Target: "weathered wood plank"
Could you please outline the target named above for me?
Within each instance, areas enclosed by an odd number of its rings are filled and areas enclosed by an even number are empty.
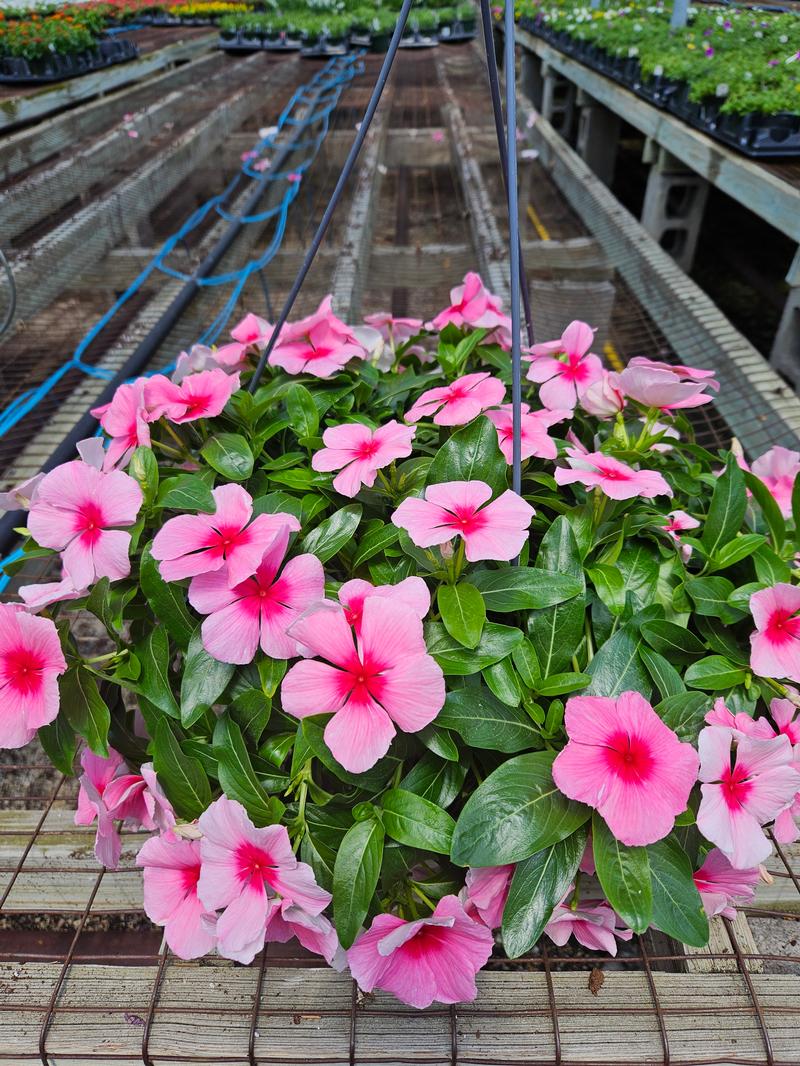
[[[120,64],[101,71],[68,81],[46,86],[31,94],[11,98],[0,103],[0,129],[40,119],[79,102],[141,80],[155,72],[179,62],[185,62],[211,50],[216,44],[216,37],[210,32],[208,36],[195,37],[174,43],[131,62]]]
[[[217,963],[169,963],[163,976],[148,1046],[154,1060],[245,1063],[258,970]],[[47,1031],[46,1047],[51,1063],[112,1061],[140,1064],[142,1036],[156,968],[74,964],[68,973]],[[587,972],[552,974],[563,1061],[571,1063],[661,1063],[666,1060],[651,991],[644,974],[606,971],[604,983],[594,996],[589,990]],[[267,968],[254,1035],[256,1061],[269,1065],[349,1062],[352,984],[349,977],[320,969],[295,969],[271,965]],[[690,975],[652,974],[667,1035],[671,1062],[765,1062],[763,1037],[742,977],[728,974]],[[459,1062],[484,1063],[510,1062],[552,1064],[557,1057],[546,980],[541,972],[489,972],[478,975],[479,999],[456,1007],[454,1019]],[[416,1012],[379,993],[357,1008],[355,1018],[355,1062],[361,1065],[451,1061],[450,1012],[445,1008]],[[60,966],[37,963],[2,963],[0,973],[5,1010],[0,1011],[0,1060],[18,1061],[36,1053],[40,1031]],[[800,1018],[800,977],[756,974],[751,981],[762,1005],[776,1064],[797,1063],[797,1035]]]
[[[517,28],[517,39],[524,48],[536,54],[547,64],[671,153],[683,163],[748,209],[795,240],[800,240],[800,189],[783,180],[765,167],[703,134],[669,113],[656,108],[616,82],[592,70],[521,28]]]
[[[701,973],[738,972],[738,961],[735,954],[735,948],[724,922],[719,916],[710,920],[710,937],[708,945],[702,948],[696,948],[689,945],[683,945],[683,951],[690,957],[685,964],[687,971],[693,973]],[[733,929],[737,944],[744,955],[759,954],[759,949],[746,916],[740,912],[733,921]],[[762,960],[748,960],[748,969],[752,972],[763,973],[764,965]],[[723,959],[709,956],[724,955],[730,957]]]

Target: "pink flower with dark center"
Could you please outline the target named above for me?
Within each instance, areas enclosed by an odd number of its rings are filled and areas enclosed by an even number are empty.
[[[625,396],[618,382],[618,376],[603,369],[601,377],[590,385],[581,393],[579,400],[581,407],[590,415],[603,419],[614,418],[625,406]]]
[[[294,516],[284,513],[258,515],[252,519],[252,497],[238,484],[224,484],[211,491],[216,505],[215,514],[179,515],[167,521],[153,540],[152,556],[161,563],[159,570],[165,581],[173,581],[221,570],[226,567],[229,586],[233,588],[255,573],[267,548],[283,525],[296,532],[301,526]]]
[[[573,890],[572,886],[563,899],[556,907],[544,931],[557,946],[564,946],[572,934],[581,945],[593,951],[604,951],[613,957],[617,955],[617,939],[627,941],[632,938],[634,932],[625,926],[608,903],[604,900],[581,900],[576,909],[569,905]]]
[[[486,926],[469,918],[455,895],[442,897],[430,918],[408,921],[391,914],[380,914],[375,917],[369,930],[361,934],[346,954],[353,978],[365,993],[378,988],[390,992],[399,1000],[417,1008],[429,1007],[434,1001],[447,1004],[474,1000],[477,994],[475,976],[490,958],[493,947],[492,933]]]
[[[465,887],[460,897],[467,915],[475,920],[480,921],[490,929],[495,929],[500,927],[513,876],[516,868],[513,863],[499,866],[467,869]]]
[[[200,901],[197,888],[201,869],[200,842],[195,840],[184,840],[170,832],[147,840],[139,851],[136,860],[137,865],[143,867],[144,910],[150,920],[156,924],[164,927],[166,941],[170,949],[181,959],[197,959],[213,950],[216,939],[213,930],[217,914],[206,909]]]
[[[30,743],[39,727],[49,724],[56,718],[59,707],[58,677],[67,668],[56,627],[51,620],[30,615],[17,605],[0,604],[0,748],[18,748]]]
[[[65,602],[87,595],[88,589],[78,590],[70,578],[64,577],[61,581],[28,585],[20,587],[19,594],[27,609],[34,613],[54,603]]]
[[[185,378],[199,372],[219,368],[221,360],[217,360],[217,351],[205,345],[195,344],[190,348],[189,352],[181,352],[176,361],[175,368],[171,376],[171,381],[179,386]]]
[[[397,584],[376,586],[362,579],[352,579],[341,586],[338,593],[338,598],[345,611],[347,622],[352,626],[359,637],[364,604],[367,598],[376,597],[393,600],[409,607],[420,620],[424,619],[430,610],[431,602],[430,593],[424,579],[414,576],[410,576]]]
[[[715,844],[737,869],[754,866],[766,859],[771,851],[771,845],[761,827],[772,820],[789,804],[800,787],[800,772],[792,763],[792,746],[786,736],[779,736],[768,740],[745,736],[734,730],[711,725],[701,730],[698,741],[702,800],[697,815],[697,826],[705,838]]]
[[[210,911],[226,908],[217,921],[217,947],[220,955],[244,963],[250,963],[264,943],[267,924],[273,909],[278,907],[281,899],[289,900],[311,916],[320,915],[331,900],[331,895],[317,885],[311,867],[297,860],[292,850],[287,830],[280,824],[256,829],[241,804],[222,795],[200,816],[199,826],[203,834],[200,844],[201,868],[197,889],[201,904]]]
[[[230,332],[233,342],[218,348],[214,354],[217,361],[228,366],[237,367],[241,365],[248,354],[263,351],[271,336],[273,331],[272,325],[262,318],[252,313],[248,313]]]
[[[150,447],[149,415],[144,398],[144,389],[145,379],[141,378],[131,384],[120,384],[110,402],[92,410],[91,414],[100,421],[102,427],[112,440],[106,452],[104,465],[105,469],[126,466],[134,450],[140,446]]]
[[[142,503],[142,492],[136,481],[122,471],[102,472],[84,462],[77,460],[60,465],[45,475],[39,486],[28,517],[28,528],[39,545],[61,551],[65,573],[77,588],[87,588],[102,576],[116,581],[130,574],[129,552],[131,535],[119,528],[133,525]]]
[[[558,452],[557,446],[547,432],[551,426],[571,417],[573,411],[563,410],[543,410],[531,412],[529,405],[522,403],[521,408],[521,456],[523,460],[532,457],[551,459],[557,458]],[[496,410],[487,412],[487,416],[497,428],[499,446],[509,465],[513,463],[513,405],[507,404]]]
[[[363,486],[373,487],[378,470],[401,458],[411,455],[415,430],[393,420],[374,430],[360,423],[350,423],[326,429],[323,434],[324,448],[314,453],[312,457],[312,468],[316,471],[341,471],[333,481],[333,487],[344,496],[354,498]]]
[[[577,482],[590,489],[597,487],[612,500],[623,500],[639,497],[652,498],[658,495],[672,496],[672,490],[661,474],[655,471],[637,469],[601,452],[582,452],[575,448],[567,448],[566,459],[571,469],[556,467],[555,479],[558,486]]]
[[[507,349],[511,347],[511,320],[502,310],[502,302],[498,297],[488,291],[477,273],[469,272],[465,277],[462,285],[454,287],[450,293],[451,305],[439,313],[427,327],[438,332],[444,329],[446,325],[451,324],[461,328],[465,327],[490,329],[492,333],[485,338],[485,344],[494,341]]]
[[[522,357],[532,361],[526,379],[541,384],[538,397],[546,408],[573,410],[584,392],[595,382],[602,378],[603,368],[600,358],[589,351],[594,339],[594,330],[585,323],[575,320],[568,325],[560,339],[533,345],[529,354]]]
[[[405,415],[405,421],[415,422],[431,416],[436,425],[462,425],[468,423],[488,408],[497,406],[504,400],[505,388],[502,382],[487,372],[463,375],[449,385],[428,390],[421,395]]]
[[[761,677],[786,678],[800,682],[800,588],[786,583],[779,583],[772,587],[758,591],[751,596],[749,605],[757,630],[750,636],[751,650],[750,664],[753,671]]]
[[[692,787],[697,778],[698,756],[691,744],[681,742],[673,731],[667,727],[653,708],[638,692],[622,692],[616,699],[601,697],[573,697],[568,700],[565,712],[565,726],[569,739],[565,748],[557,755],[553,765],[553,778],[558,788],[568,797],[587,804],[599,812],[616,838],[628,846],[648,845],[665,837],[673,828],[675,817],[685,810]]]
[[[800,718],[798,718],[798,706],[789,699],[773,699],[770,704],[770,715],[776,726],[779,734],[786,735],[793,746],[800,745]]]
[[[704,720],[708,725],[717,725],[736,730],[743,735],[765,739],[770,739],[777,735],[775,731],[766,718],[753,718],[745,712],[739,712],[735,714],[728,709],[722,698],[718,698],[714,703],[712,710],[705,715]]]
[[[465,541],[467,561],[474,562],[485,560],[509,561],[518,555],[527,539],[530,523],[535,513],[534,509],[514,492],[507,490],[491,503],[492,490],[484,481],[456,481],[428,486],[424,499],[409,497],[402,502],[392,516],[393,524],[407,531],[414,544],[424,548],[444,544],[459,535]]]
[[[270,365],[282,367],[289,374],[308,373],[319,378],[328,378],[337,373],[353,358],[363,359],[365,354],[363,346],[356,341],[349,329],[332,311],[332,298],[329,294],[321,303],[316,312],[294,323],[287,323],[281,330],[278,341],[269,358]]]
[[[20,509],[27,510],[35,499],[39,484],[46,475],[43,473],[39,473],[15,486],[7,492],[0,493],[0,512]]]
[[[674,366],[650,360],[643,357],[634,357],[618,377],[618,382],[626,396],[646,406],[669,410],[692,408],[712,402],[713,398],[705,389],[718,390],[719,385],[714,378],[712,371],[698,370],[678,365]]]
[[[385,341],[395,348],[404,343],[421,332],[423,328],[423,320],[409,317],[396,317],[387,312],[381,312],[364,316],[365,323],[379,331]]]
[[[719,914],[732,920],[736,918],[735,905],[745,906],[753,900],[756,886],[760,878],[760,871],[758,866],[747,869],[735,869],[724,854],[717,848],[712,848],[706,856],[702,865],[693,875],[695,885],[699,891],[705,912],[709,919]]]
[[[374,596],[364,599],[358,643],[341,607],[327,603],[307,612],[291,627],[290,634],[311,653],[328,661],[309,660],[295,664],[286,675],[281,690],[283,711],[299,718],[324,713],[333,713],[325,728],[324,739],[334,757],[351,773],[360,773],[370,768],[388,751],[397,726],[406,732],[417,732],[434,720],[444,703],[445,688],[442,670],[426,650],[421,621],[412,609],[394,600]]]
[[[792,493],[795,481],[800,470],[800,453],[780,446],[775,446],[754,461],[752,465],[752,471],[767,487],[777,503],[784,518],[790,518],[792,514]]]
[[[173,423],[180,424],[204,418],[216,417],[223,411],[231,396],[239,387],[239,373],[229,374],[220,368],[187,375],[178,385],[162,374],[148,379],[145,385],[145,400],[153,420],[163,416]]]
[[[331,922],[323,914],[313,915],[288,899],[282,899],[278,905],[272,907],[267,920],[265,935],[266,942],[285,943],[295,937],[306,950],[322,956],[337,972],[345,968],[346,960],[335,929]]]
[[[324,598],[324,574],[322,565],[315,555],[303,554],[288,561],[278,576],[288,547],[289,527],[283,526],[277,530],[254,574],[232,588],[228,584],[228,574],[222,569],[192,578],[189,590],[189,602],[200,614],[207,615],[201,630],[204,649],[215,659],[226,663],[246,664],[252,662],[258,648],[273,659],[288,659],[300,654],[297,642],[287,635],[287,629],[307,607]]]
[[[681,510],[672,510],[667,517],[667,521],[661,528],[668,532],[676,545],[680,545],[680,553],[685,563],[692,555],[692,545],[683,544],[679,533],[700,527],[700,522]]]

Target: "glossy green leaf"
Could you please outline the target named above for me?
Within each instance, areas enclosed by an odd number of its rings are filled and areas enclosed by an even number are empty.
[[[361,520],[362,508],[357,504],[350,504],[337,511],[308,534],[303,540],[302,551],[314,554],[323,563],[327,562],[351,541]]]
[[[481,592],[488,610],[501,613],[533,609],[543,609],[570,599],[584,592],[584,582],[575,576],[558,574],[532,567],[509,567],[504,569],[479,571],[468,578]]]
[[[713,495],[703,530],[702,543],[707,555],[712,557],[738,533],[742,528],[747,502],[744,475],[732,454],[727,460],[724,473],[716,479]]]
[[[641,634],[653,650],[666,657],[672,662],[688,662],[705,654],[706,650],[702,642],[692,633],[684,627],[672,622],[661,620],[642,623],[640,630]]]
[[[160,783],[179,816],[189,820],[195,819],[207,809],[211,802],[211,792],[206,772],[198,760],[185,754],[181,749],[171,727],[165,718],[157,724],[153,757],[153,764]]]
[[[396,788],[385,793],[382,799],[383,821],[387,834],[400,843],[408,846],[446,855],[450,854],[455,823],[449,814],[432,802],[404,789]]]
[[[482,595],[475,586],[466,582],[462,582],[457,585],[440,585],[437,594],[437,603],[442,622],[448,632],[458,643],[467,648],[474,649],[479,644],[486,617],[486,608]]]
[[[159,508],[168,509],[183,512],[196,512],[213,513],[216,509],[216,505],[211,489],[205,480],[197,475],[185,474],[167,479],[161,484],[156,503]]]
[[[685,685],[680,675],[667,659],[643,644],[639,648],[639,655],[652,680],[663,699],[676,694],[685,692]]]
[[[319,426],[319,414],[311,392],[300,383],[292,383],[287,390],[285,399],[290,427],[298,438],[310,438],[316,436]]]
[[[214,736],[214,753],[218,761],[218,772],[220,785],[227,796],[242,803],[255,824],[261,826],[272,824],[280,820],[284,808],[280,801],[268,795],[258,780],[246,745],[238,725],[227,715],[223,715],[218,721]]]
[[[608,901],[622,919],[634,932],[643,933],[651,923],[653,914],[653,895],[650,866],[647,849],[643,847],[627,847],[615,838],[603,819],[595,812],[592,819],[592,831],[593,849],[597,875]]]
[[[252,474],[254,465],[254,456],[246,439],[238,433],[218,433],[209,439],[201,449],[201,455],[212,468],[231,481],[245,481]]]
[[[507,705],[499,700],[486,689],[481,686],[458,689],[448,692],[445,703],[436,720],[437,724],[458,733],[469,747],[479,750],[492,750],[508,753],[515,753],[528,749],[541,747],[541,736],[525,711]]]
[[[400,782],[399,787],[430,801],[441,808],[447,808],[456,798],[461,790],[466,776],[467,768],[455,762],[443,760],[431,753],[425,753]]]
[[[108,746],[107,742],[110,723],[110,710],[100,694],[95,678],[83,666],[72,667],[60,678],[59,685],[61,710],[74,730],[85,739],[91,751],[100,756],[108,757]]]
[[[333,904],[334,922],[341,944],[345,949],[350,947],[358,934],[369,909],[379,879],[384,848],[384,830],[380,821],[375,818],[353,824],[344,836],[337,850],[333,872]]]
[[[436,454],[428,470],[427,485],[455,481],[481,480],[488,484],[496,495],[508,488],[508,466],[498,444],[497,431],[493,423],[484,416],[480,416],[463,428],[452,434]]]
[[[702,900],[693,879],[693,868],[688,856],[673,835],[647,847],[652,883],[653,908],[652,923],[655,927],[680,942],[695,947],[704,947],[709,941],[709,926]]]
[[[614,697],[624,691],[633,690],[641,693],[648,700],[652,690],[651,678],[638,653],[642,643],[636,633],[629,626],[619,630],[600,647],[587,667],[586,672],[591,678],[590,682],[584,690],[583,695]]]
[[[689,666],[685,672],[684,679],[688,687],[710,691],[722,690],[743,683],[748,674],[748,670],[737,666],[722,655],[711,655]]]
[[[543,538],[536,560],[536,568],[560,577],[566,576],[581,583],[581,593],[565,602],[530,613],[528,625],[529,635],[538,660],[542,676],[560,672],[567,668],[583,637],[585,604],[583,564],[573,530],[567,519],[560,515],[553,523]]]
[[[199,625],[192,638],[184,661],[180,697],[180,712],[182,722],[186,728],[198,719],[204,710],[212,706],[223,693],[235,670],[235,665],[215,660],[203,647],[201,632]]]
[[[704,719],[705,715],[712,707],[712,698],[704,693],[695,691],[682,693],[666,697],[655,708],[660,717],[677,735],[681,741],[696,744],[698,734],[705,724]]]
[[[141,587],[155,618],[164,626],[180,648],[186,649],[197,624],[186,605],[186,590],[182,585],[173,582],[167,583],[161,577],[148,545],[142,552],[139,578]]]
[[[523,639],[522,631],[515,628],[488,622],[484,626],[480,642],[475,649],[466,649],[449,635],[441,623],[429,623],[425,628],[426,643],[429,652],[440,665],[445,675],[452,676],[464,676],[476,673],[509,655]]]

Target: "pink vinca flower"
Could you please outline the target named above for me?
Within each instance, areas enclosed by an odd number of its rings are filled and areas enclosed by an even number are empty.
[[[777,728],[777,733],[788,736],[790,743],[794,746],[800,745],[800,717],[798,717],[798,707],[792,700],[776,698],[770,702],[770,715]]]
[[[164,927],[166,941],[170,949],[181,959],[197,959],[213,950],[216,940],[213,930],[217,915],[204,907],[198,896],[198,884],[201,868],[200,842],[195,840],[185,840],[169,832],[147,840],[139,851],[136,860],[137,865],[143,867],[144,910],[150,920],[156,924]]]
[[[134,523],[142,503],[142,492],[136,481],[122,471],[102,472],[77,459],[57,467],[46,475],[40,484],[28,518],[28,528],[39,545],[61,551],[65,573],[77,588],[87,588],[103,576],[116,580],[127,577],[130,572],[129,550],[132,536],[119,527],[127,527]]]
[[[379,331],[384,339],[392,348],[396,348],[421,332],[423,328],[423,320],[407,317],[396,317],[387,312],[381,312],[364,316],[365,323]]]
[[[590,415],[603,419],[614,418],[625,406],[625,399],[623,391],[619,386],[618,376],[603,369],[601,376],[584,390],[579,397],[581,407]]]
[[[423,393],[405,415],[406,422],[415,422],[431,416],[436,425],[465,425],[488,408],[501,404],[505,395],[505,387],[501,381],[487,372],[459,376],[451,385],[430,389]]]
[[[361,579],[352,579],[341,586],[338,593],[338,598],[345,611],[347,622],[354,627],[356,637],[360,636],[364,604],[367,598],[376,597],[393,600],[409,607],[420,620],[424,619],[430,610],[431,602],[430,591],[422,578],[411,576],[395,585],[374,586],[368,581]]]
[[[717,390],[719,386],[713,377],[713,372],[660,363],[641,357],[634,357],[618,377],[618,382],[626,396],[646,406],[668,410],[691,408],[712,402],[713,398],[705,389]]]
[[[120,385],[109,403],[92,410],[91,414],[100,421],[102,427],[111,439],[105,458],[104,465],[105,469],[126,466],[134,450],[140,446],[150,446],[149,414],[144,400],[144,387],[145,379],[140,379],[132,383]]]
[[[272,910],[279,905],[279,898],[289,900],[311,916],[320,915],[331,900],[331,895],[317,885],[311,867],[297,860],[291,847],[287,830],[280,824],[256,829],[241,804],[222,795],[200,816],[199,825],[203,835],[200,842],[201,868],[197,889],[200,902],[210,911],[226,908],[217,921],[217,949],[222,956],[248,964],[263,946],[268,922]]]
[[[299,654],[297,642],[287,635],[287,629],[307,607],[324,598],[324,574],[321,562],[313,554],[303,554],[287,562],[278,576],[288,548],[289,527],[279,528],[254,574],[233,587],[229,587],[227,573],[223,570],[202,574],[192,579],[189,591],[189,602],[200,614],[207,615],[201,630],[204,649],[215,659],[226,663],[246,664],[252,661],[258,648],[273,659],[289,659]]]
[[[765,739],[770,739],[777,735],[766,718],[753,718],[745,712],[739,712],[735,714],[728,709],[721,697],[714,701],[713,709],[705,715],[704,720],[708,725],[717,725],[736,730],[743,735]]]
[[[341,471],[333,481],[333,487],[341,494],[351,498],[357,495],[362,486],[373,487],[378,470],[401,458],[407,458],[411,453],[415,430],[392,420],[374,431],[361,423],[350,423],[326,429],[323,434],[324,448],[314,453],[311,467],[316,471]]]
[[[239,373],[229,374],[219,368],[188,375],[178,384],[163,375],[156,375],[146,381],[145,388],[145,401],[153,419],[157,419],[163,416],[175,424],[180,424],[217,416],[223,411],[231,396],[239,387]]]
[[[477,273],[469,272],[465,277],[462,285],[454,287],[450,293],[451,305],[436,316],[428,327],[439,332],[449,324],[462,328],[466,327],[491,329],[492,333],[486,339],[487,343],[495,341],[507,350],[511,345],[511,320],[502,310],[502,302],[498,297],[488,291]]]
[[[740,869],[757,865],[770,855],[771,845],[761,827],[770,821],[793,800],[794,795],[800,788],[800,771],[792,764],[792,748],[787,737],[781,736],[768,740],[745,736],[732,729],[711,725],[701,730],[698,741],[702,800],[697,815],[697,826],[701,833],[724,853],[735,868]]]
[[[568,797],[587,804],[599,812],[616,838],[628,846],[648,845],[665,837],[673,828],[675,817],[685,811],[692,786],[697,779],[698,755],[690,744],[681,742],[673,731],[666,726],[649,702],[635,691],[622,692],[616,699],[601,697],[574,697],[568,700],[565,713],[565,725],[569,740],[553,763],[553,778],[558,788]]]
[[[171,378],[172,382],[179,385],[186,377],[202,371],[214,369],[219,366],[214,349],[202,344],[191,345],[189,352],[181,352],[177,358]]]
[[[559,340],[535,344],[526,358],[532,359],[527,375],[528,380],[540,383],[539,399],[546,408],[573,410],[584,392],[595,382],[602,378],[603,368],[600,358],[589,351],[594,338],[594,330],[585,323],[576,320],[569,324]]]
[[[409,497],[402,502],[392,516],[393,524],[407,531],[414,544],[424,548],[444,544],[459,535],[466,544],[466,558],[471,562],[486,560],[509,561],[518,555],[527,539],[530,523],[535,513],[533,508],[514,492],[507,490],[489,504],[493,492],[488,484],[478,480],[450,482],[428,486],[424,499]]]
[[[667,521],[661,528],[669,533],[675,544],[679,546],[681,557],[685,563],[692,556],[692,545],[683,544],[679,533],[700,527],[700,522],[682,510],[672,510],[667,517]]]
[[[231,367],[240,367],[249,353],[263,351],[273,332],[273,327],[264,319],[252,313],[248,313],[230,332],[233,342],[218,348],[214,354],[217,361],[221,364]]]
[[[581,900],[576,909],[569,905],[573,890],[572,886],[563,899],[556,907],[544,931],[557,946],[564,946],[572,934],[581,945],[593,951],[604,951],[614,957],[617,953],[617,939],[626,941],[632,938],[633,932],[623,924],[606,900]]]
[[[34,613],[54,603],[70,601],[87,594],[88,589],[79,590],[75,588],[74,584],[69,577],[64,577],[61,581],[28,585],[20,587],[19,594],[27,609]]]
[[[500,866],[468,869],[465,880],[465,887],[460,897],[467,915],[475,920],[480,921],[490,929],[495,929],[500,927],[515,868],[514,863]]]
[[[324,738],[334,757],[350,772],[359,773],[371,768],[388,750],[397,727],[407,732],[417,732],[432,722],[444,704],[445,688],[442,670],[427,652],[421,622],[412,609],[394,600],[372,596],[364,601],[357,647],[343,609],[327,603],[309,611],[292,626],[290,633],[311,653],[329,661],[307,660],[293,665],[282,682],[282,710],[299,718],[324,713],[334,714],[325,727]]]
[[[173,581],[221,570],[226,566],[229,586],[233,588],[255,573],[267,548],[281,527],[286,526],[292,531],[298,531],[301,525],[294,516],[284,513],[258,515],[252,520],[252,497],[238,484],[224,484],[211,491],[216,505],[215,514],[179,515],[167,521],[153,540],[152,557],[161,562],[160,572],[165,581]]]
[[[551,459],[557,458],[558,450],[557,445],[548,434],[548,430],[551,426],[571,417],[573,412],[566,410],[544,410],[531,412],[529,405],[522,403],[521,408],[521,456],[522,460],[532,457]],[[487,416],[493,423],[497,430],[499,447],[510,466],[513,461],[513,408],[510,403],[496,410],[487,412]]]
[[[55,624],[51,620],[30,615],[17,605],[0,604],[0,748],[18,748],[30,743],[39,727],[49,724],[56,718],[59,707],[58,676],[67,669]]]
[[[322,956],[330,966],[339,971],[345,968],[346,962],[345,956],[332,923],[322,914],[312,915],[289,899],[284,899],[271,909],[267,919],[265,934],[266,942],[285,943],[295,937],[306,950]]]
[[[381,914],[375,917],[369,930],[361,934],[347,953],[351,974],[363,991],[370,992],[377,988],[389,992],[402,1002],[417,1008],[429,1007],[434,1001],[447,1004],[474,1000],[477,994],[475,976],[491,956],[493,945],[492,933],[486,926],[469,918],[455,895],[442,897],[430,918],[408,921],[391,914]]]
[[[750,636],[751,648],[750,664],[753,671],[761,677],[786,678],[800,682],[800,588],[786,583],[779,583],[772,587],[758,591],[751,596],[749,605],[757,630]]]
[[[280,332],[279,339],[270,356],[269,361],[271,365],[280,367],[290,374],[308,373],[319,378],[328,378],[337,373],[353,358],[364,358],[364,348],[353,338],[349,329],[332,311],[330,294],[322,302],[316,312],[295,323],[287,323]]]
[[[8,491],[0,493],[0,512],[21,510],[28,510],[35,498],[40,483],[46,475],[43,473],[39,473],[18,484]]]
[[[753,462],[752,471],[767,487],[777,503],[784,518],[790,518],[792,514],[792,493],[795,481],[800,470],[800,453],[780,446],[775,446]]]
[[[726,856],[717,848],[712,848],[706,856],[702,866],[693,874],[694,882],[700,894],[705,912],[709,919],[719,914],[732,920],[736,918],[735,905],[745,906],[753,900],[756,885],[761,877],[758,866],[747,869],[737,869],[733,867]]]
[[[637,497],[653,498],[658,495],[672,496],[672,490],[661,474],[650,470],[638,470],[602,452],[582,452],[575,448],[568,448],[566,457],[570,468],[556,467],[555,479],[558,486],[577,482],[590,489],[597,487],[612,500],[625,500]]]

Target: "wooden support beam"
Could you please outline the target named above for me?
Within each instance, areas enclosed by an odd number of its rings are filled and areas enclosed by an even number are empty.
[[[101,132],[112,125],[118,125],[122,114],[138,112],[156,93],[160,99],[180,87],[190,84],[201,84],[224,64],[224,57],[217,51],[186,62],[163,73],[144,79],[77,108],[54,116],[33,126],[5,135],[0,143],[0,181],[5,181],[63,150]]]

